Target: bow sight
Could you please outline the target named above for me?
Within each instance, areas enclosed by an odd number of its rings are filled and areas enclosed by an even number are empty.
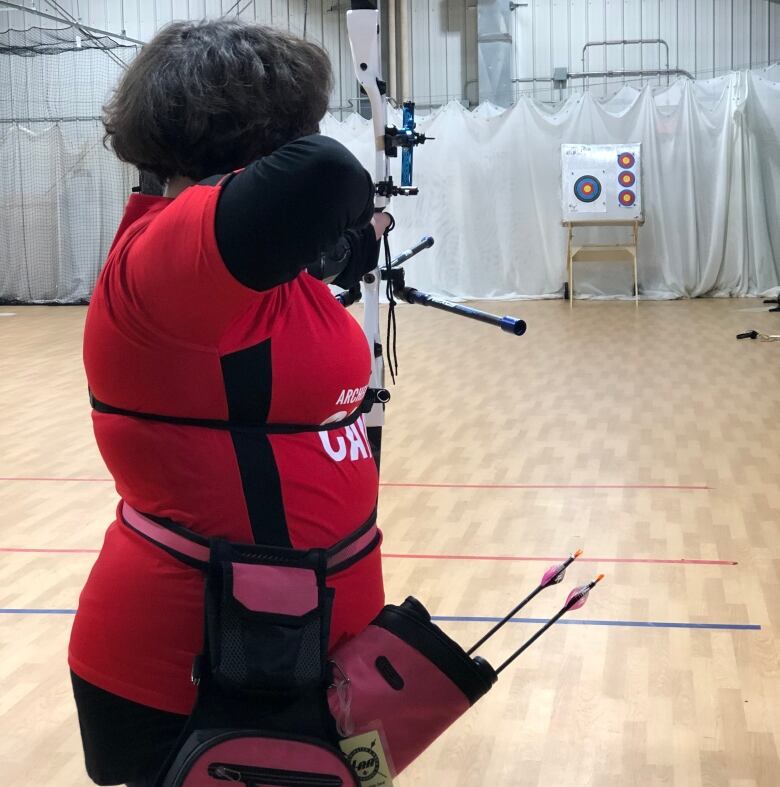
[[[399,148],[402,148],[401,177],[401,186],[395,186],[391,175],[384,181],[376,184],[377,195],[388,197],[397,196],[412,196],[418,194],[418,188],[412,186],[413,176],[413,148],[429,139],[434,139],[416,131],[415,114],[415,103],[411,101],[403,102],[403,124],[400,129],[393,125],[386,125],[384,138],[385,154],[389,157],[397,157]],[[380,83],[380,94],[383,89]]]

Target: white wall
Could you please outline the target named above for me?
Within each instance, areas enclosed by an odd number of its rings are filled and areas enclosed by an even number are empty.
[[[780,2],[776,0],[529,0],[513,12],[515,49],[514,68],[515,78],[547,80],[555,66],[566,66],[572,72],[580,70],[581,49],[586,41],[625,38],[664,38],[670,46],[670,66],[684,69],[703,79],[734,69],[754,67],[780,60]],[[338,79],[333,106],[347,106],[357,95],[344,23],[348,0],[241,0],[237,5],[233,0],[58,0],[61,7],[81,18],[82,23],[146,40],[171,19],[213,17],[241,10],[241,18],[279,26],[304,34],[304,9],[307,5],[306,35],[322,43],[331,54]],[[422,104],[439,104],[478,95],[473,80],[476,75],[477,0],[411,0],[413,97]],[[591,70],[658,67],[665,65],[660,46],[594,49],[589,62]],[[40,24],[40,19],[32,13],[0,11],[0,29]],[[530,92],[544,100],[557,98],[546,81],[517,84],[517,92]],[[617,87],[600,80],[590,86],[596,92],[610,93]],[[39,9],[59,13],[43,0],[36,0]],[[31,6],[33,0],[16,0]]]

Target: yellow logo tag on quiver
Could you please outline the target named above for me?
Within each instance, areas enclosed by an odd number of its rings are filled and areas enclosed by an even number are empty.
[[[353,771],[362,787],[392,787],[392,781],[386,756],[377,730],[343,739],[339,744],[350,767]]]

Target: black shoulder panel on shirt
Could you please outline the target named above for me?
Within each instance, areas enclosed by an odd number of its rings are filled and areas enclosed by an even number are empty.
[[[228,417],[230,421],[238,423],[243,422],[263,423],[267,420],[270,409],[272,377],[271,341],[270,339],[238,351],[224,355],[220,359],[228,408]]]

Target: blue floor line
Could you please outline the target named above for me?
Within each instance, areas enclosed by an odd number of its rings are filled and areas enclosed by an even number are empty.
[[[39,614],[62,615],[75,615],[76,611],[75,609],[52,609],[30,608],[0,608],[0,614]]]
[[[693,623],[679,622],[615,620],[595,620],[571,618],[559,620],[557,624],[572,625],[606,626],[625,627],[656,628],[704,629],[715,630],[761,630],[761,626],[756,624]],[[476,616],[432,616],[432,620],[439,621],[496,623],[503,619],[498,617]],[[509,623],[523,623],[542,624],[548,621],[543,618],[512,618]]]
[[[581,625],[650,628],[706,629],[710,630],[733,630],[738,631],[747,630],[756,631],[761,630],[761,626],[756,624],[693,623],[679,622],[637,621],[615,620],[592,620],[571,618],[558,621],[560,625]],[[33,614],[64,615],[75,615],[76,609],[15,608],[0,608],[0,614],[19,615]],[[498,617],[478,616],[432,616],[432,620],[439,622],[467,622],[496,623],[503,619]],[[519,623],[542,624],[548,621],[543,618],[512,618],[509,623]]]

